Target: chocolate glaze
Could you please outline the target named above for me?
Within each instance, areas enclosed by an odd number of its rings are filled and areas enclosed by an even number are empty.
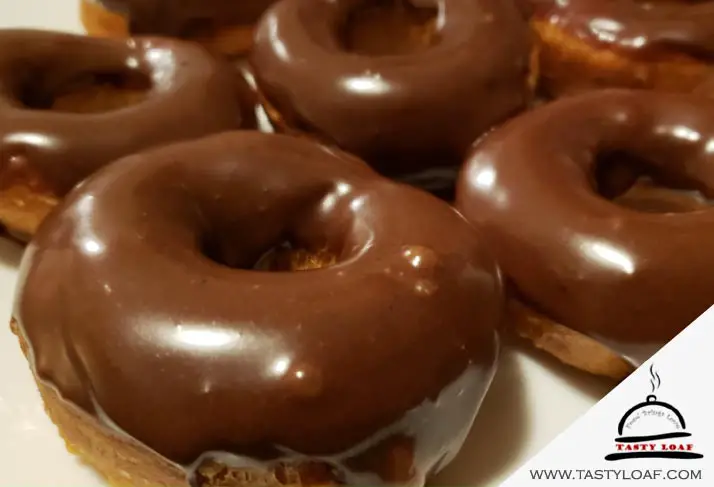
[[[367,2],[363,0],[284,0],[274,5],[259,22],[250,61],[261,93],[291,127],[313,132],[326,142],[335,144],[362,157],[384,174],[400,177],[438,189],[443,185],[452,186],[457,166],[470,144],[486,130],[522,108],[528,99],[527,77],[530,40],[526,23],[512,3],[499,0],[421,0],[411,2],[417,7],[438,9],[434,44],[407,54],[371,56],[350,52],[342,45],[341,32],[349,15]]]
[[[609,90],[560,100],[539,108],[506,124],[475,147],[462,172],[457,190],[457,207],[473,222],[479,225],[503,268],[526,301],[561,324],[607,342],[612,347],[665,343],[714,303],[714,209],[703,205],[686,212],[651,213],[624,207],[598,195],[595,176],[597,163],[603,154],[618,152],[644,160],[659,183],[696,189],[709,199],[714,195],[714,102],[691,97],[622,90]]]
[[[496,328],[503,312],[500,273],[473,230],[453,208],[425,193],[383,179],[358,160],[301,139],[253,132],[235,132],[162,148],[112,164],[78,187],[38,232],[23,259],[14,315],[32,348],[36,376],[56,386],[63,396],[90,413],[109,418],[119,428],[172,461],[186,465],[217,451],[229,452],[239,464],[318,458],[331,464],[346,477],[361,474],[372,483],[390,480],[384,462],[367,461],[379,446],[396,439],[409,446],[415,482],[450,459],[459,448],[492,378],[497,350]],[[262,272],[248,269],[267,249],[287,239],[304,249],[327,249],[339,257],[332,267],[300,272]],[[208,241],[220,261],[230,261],[240,269],[220,265],[201,250]]]
[[[130,31],[135,34],[156,34],[179,37],[192,35],[196,29],[202,30],[214,28],[237,26],[251,26],[275,0],[84,0],[95,1],[110,10],[124,15],[128,18]]]
[[[530,2],[537,18],[546,19],[559,26],[586,40],[603,44],[634,53],[685,52],[692,55],[714,57],[714,1],[709,0],[695,1],[661,1],[647,2],[631,0],[525,0]]]
[[[161,39],[110,40],[43,31],[7,30],[0,32],[0,179],[6,185],[19,173],[29,172],[38,175],[43,185],[59,197],[98,168],[118,158],[146,148],[170,142],[253,125],[254,117],[247,85],[230,67],[193,44]],[[140,74],[150,81],[147,95],[141,103],[112,111],[88,114],[64,113],[27,107],[22,96],[30,91],[50,98],[55,91],[81,77],[94,74]]]

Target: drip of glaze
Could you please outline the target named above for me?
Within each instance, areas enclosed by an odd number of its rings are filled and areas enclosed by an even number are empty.
[[[468,386],[476,382],[491,383],[496,370],[487,371],[485,378],[477,367],[471,367],[449,385],[433,400],[426,400],[420,405],[407,412],[402,419],[348,450],[334,455],[308,456],[281,446],[274,447],[282,454],[277,458],[264,462],[226,451],[207,451],[187,465],[178,464],[157,453],[162,458],[185,472],[187,481],[192,487],[200,487],[197,472],[209,460],[230,468],[243,469],[269,470],[282,463],[295,464],[302,462],[317,462],[333,466],[348,485],[381,485],[385,481],[375,474],[358,471],[349,467],[350,461],[369,451],[377,445],[398,435],[412,435],[419,440],[415,446],[414,465],[432,465],[432,470],[415,472],[411,481],[416,485],[423,485],[425,479],[439,471],[451,462],[468,435],[470,427],[462,428],[459,421],[437,431],[424,426],[429,424],[428,418],[432,416],[449,417],[462,417],[466,411],[476,411],[483,399],[478,390]],[[96,417],[103,426],[119,437],[133,442],[138,441],[113,420],[91,393],[90,400]],[[31,367],[36,374],[31,346],[28,351]],[[43,380],[43,383],[61,396],[53,384]],[[427,445],[442,445],[433,451]],[[66,402],[69,407],[76,408],[72,403]],[[498,337],[494,333],[494,342],[498,342]]]
[[[433,465],[432,470],[414,472],[411,482],[416,485],[422,485],[427,477],[438,472],[453,459],[468,435],[470,428],[459,428],[458,422],[436,432],[432,427],[430,436],[425,434],[424,424],[429,424],[424,419],[436,414],[442,417],[460,417],[468,410],[473,410],[474,403],[480,406],[482,399],[478,393],[468,386],[476,381],[492,382],[494,371],[489,372],[487,377],[481,377],[478,368],[470,368],[444,389],[434,401],[427,400],[404,415],[402,419],[359,444],[341,453],[330,455],[305,455],[287,448],[275,446],[283,455],[268,462],[262,462],[243,456],[223,451],[213,451],[205,452],[189,465],[182,466],[186,472],[187,478],[192,486],[200,487],[197,481],[197,472],[201,465],[211,460],[231,468],[241,468],[270,469],[282,463],[318,462],[333,466],[344,480],[346,485],[381,485],[385,481],[375,474],[356,470],[348,466],[354,458],[358,458],[378,445],[398,435],[411,435],[419,440],[415,446],[414,465]],[[116,431],[125,434],[114,423],[106,423]],[[442,445],[439,449],[431,451],[426,445]],[[494,340],[499,340],[494,334]]]

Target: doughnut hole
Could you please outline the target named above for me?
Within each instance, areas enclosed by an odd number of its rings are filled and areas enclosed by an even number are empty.
[[[235,254],[219,239],[208,236],[203,242],[202,251],[205,256],[218,264],[237,269],[252,270],[268,272],[289,272],[313,270],[325,268],[335,265],[339,261],[337,253],[326,249],[313,249],[287,240],[273,246],[260,253],[258,258],[247,261],[241,256]]]
[[[259,257],[252,262],[248,261],[232,252],[229,246],[217,239],[210,236],[203,241],[202,250],[205,256],[217,263],[231,268],[269,272],[289,272],[313,270],[325,268],[335,265],[339,261],[337,253],[325,248],[316,249],[288,240],[275,245],[260,253]]]
[[[38,110],[47,110],[59,112],[84,114],[108,112],[138,104],[146,99],[152,87],[152,83],[148,75],[137,70],[128,70],[119,72],[109,72],[83,73],[56,83],[49,83],[44,76],[33,76],[33,79],[21,87],[19,97],[22,104],[28,108]]]
[[[423,51],[438,42],[437,27],[438,9],[434,7],[430,8],[420,8],[413,5],[407,0],[399,0],[381,1],[372,0],[362,3],[347,14],[339,36],[346,51],[365,55],[376,56],[399,55]]]
[[[235,269],[269,272],[288,272],[324,269],[344,262],[359,254],[370,238],[369,232],[354,229],[353,199],[346,185],[339,183],[336,188],[332,186],[301,189],[295,189],[295,193],[284,198],[274,198],[268,190],[266,200],[246,207],[237,220],[221,206],[221,200],[206,202],[202,210],[206,224],[200,238],[202,252],[205,257],[221,265]]]
[[[321,250],[313,251],[302,248],[297,248],[289,242],[284,243],[269,250],[258,260],[254,267],[255,270],[269,271],[274,272],[289,272],[311,270],[329,267],[337,263],[337,255],[327,250]]]
[[[595,187],[601,196],[621,206],[638,211],[649,213],[685,213],[710,207],[712,203],[697,187],[696,183],[658,170],[641,158],[623,151],[607,151],[598,155],[595,170]]]

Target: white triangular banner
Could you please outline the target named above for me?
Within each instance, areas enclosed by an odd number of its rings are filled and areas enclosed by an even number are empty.
[[[607,485],[649,486],[654,485],[701,485],[714,486],[714,333],[714,307],[712,307],[614,389],[590,410],[507,480],[501,487]],[[557,410],[557,398],[552,407]]]

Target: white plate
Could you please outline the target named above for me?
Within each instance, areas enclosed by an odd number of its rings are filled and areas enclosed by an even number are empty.
[[[503,353],[499,372],[464,449],[454,462],[433,481],[432,485],[464,485],[497,486],[530,457],[544,446],[606,393],[611,384],[568,369],[542,355],[510,347]],[[8,326],[0,324],[0,473],[0,486],[67,487],[93,487],[102,485],[101,480],[66,451],[53,426],[46,417],[26,363]],[[0,27],[40,27],[80,32],[77,0],[0,0]],[[6,324],[11,310],[16,272],[22,249],[12,242],[0,239],[0,314]]]

